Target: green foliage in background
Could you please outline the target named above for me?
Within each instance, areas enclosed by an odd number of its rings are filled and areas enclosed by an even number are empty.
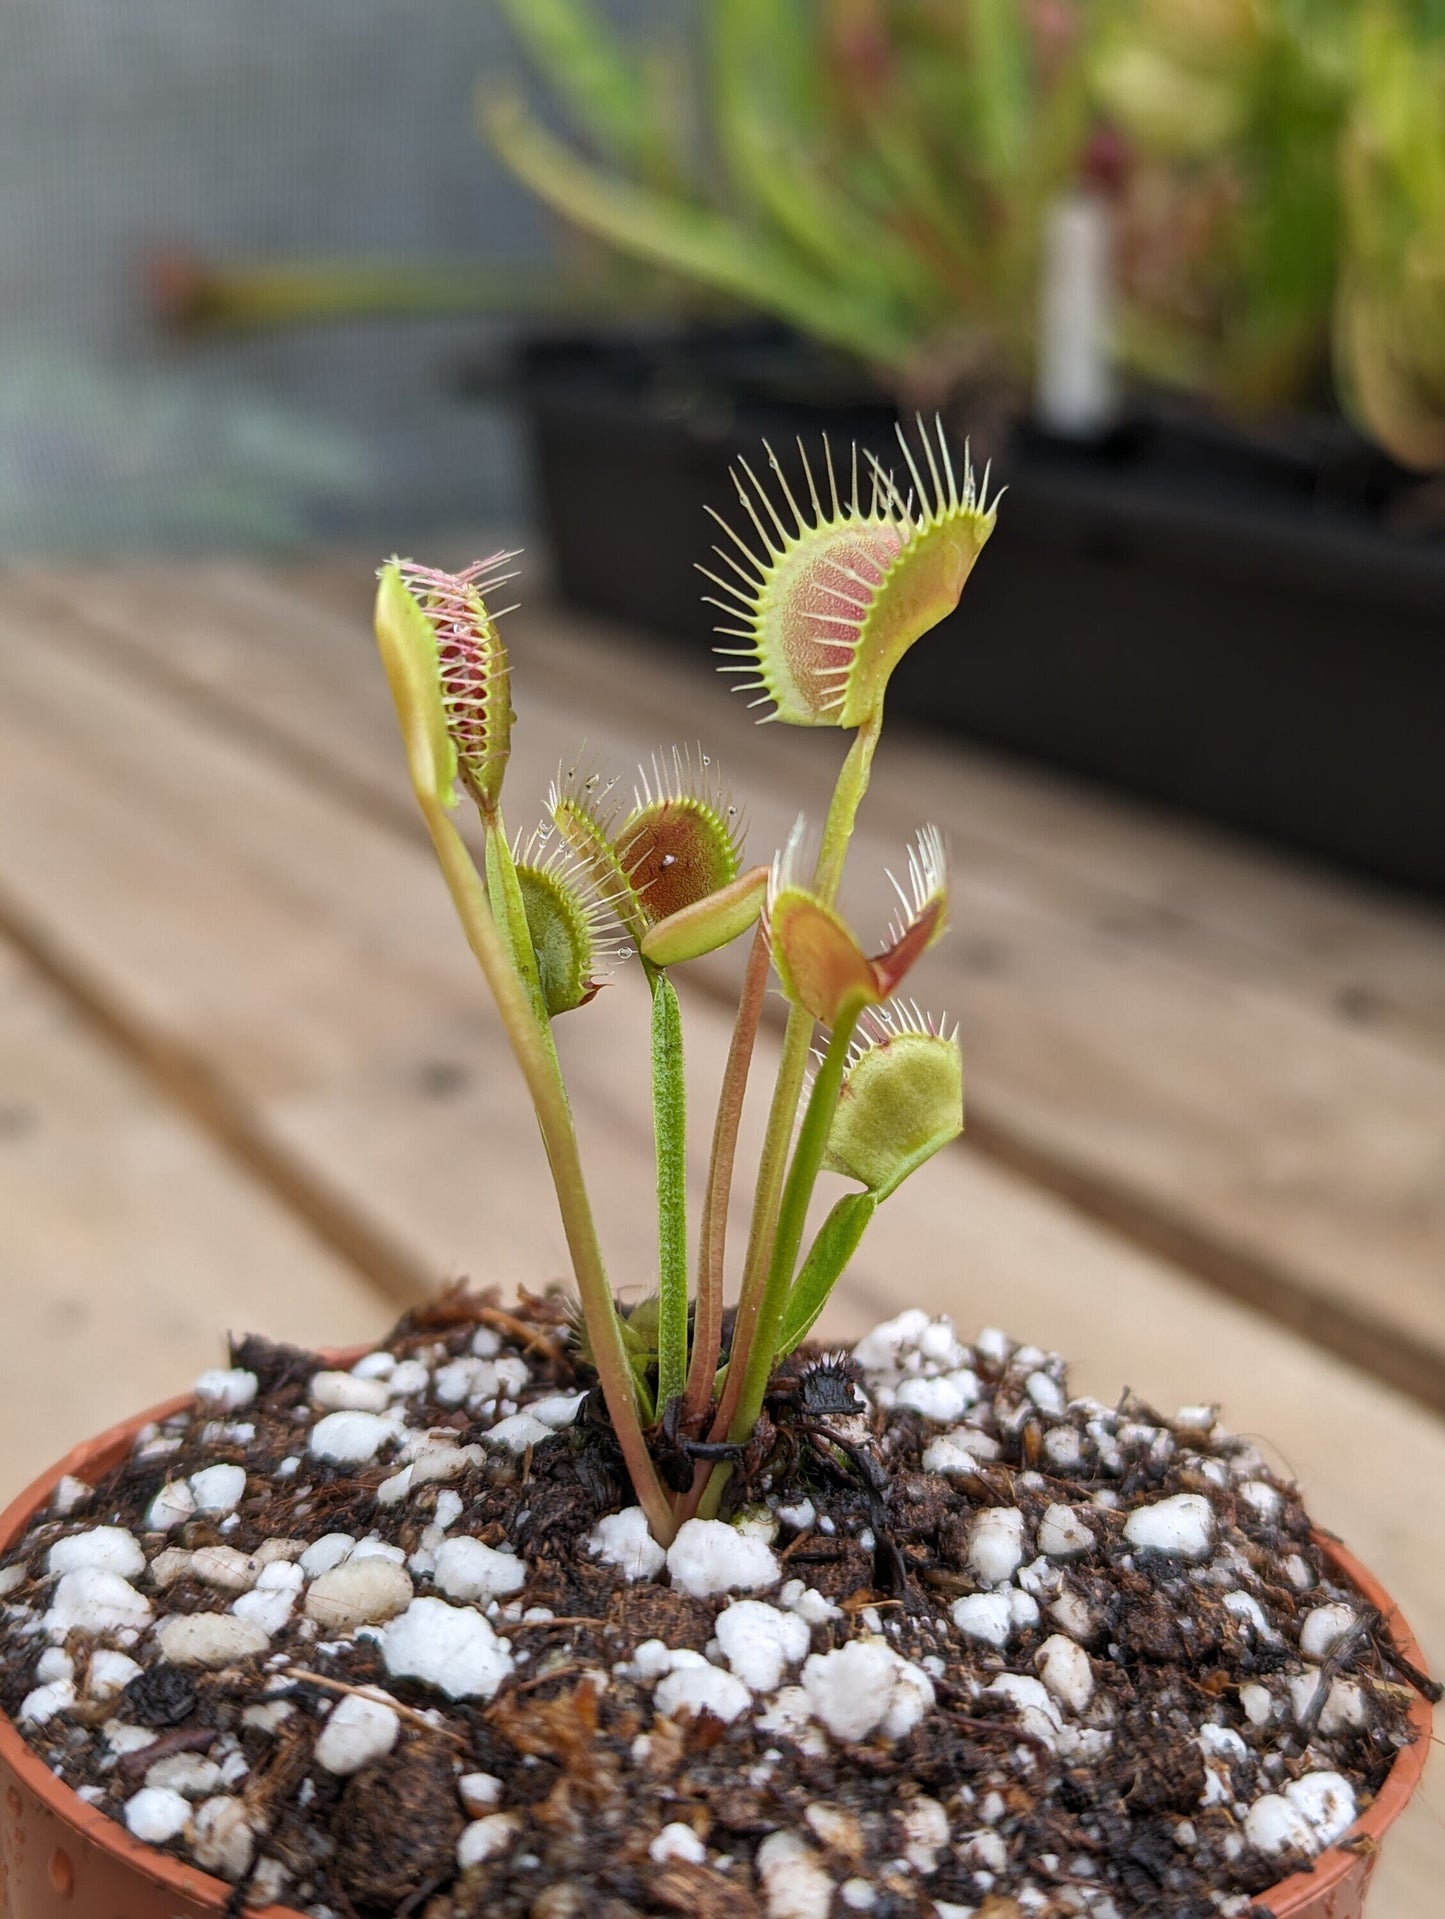
[[[864,358],[904,396],[931,401],[983,371],[1025,381],[1031,361],[1038,241],[1044,209],[1071,175],[1089,123],[1081,45],[1071,33],[1049,39],[1015,0],[902,0],[716,0],[706,9],[703,57],[669,96],[671,130],[706,129],[649,170],[626,164],[612,129],[638,111],[630,146],[659,153],[669,131],[648,114],[638,82],[653,56],[629,52],[583,0],[547,0],[551,32],[538,35],[533,0],[498,0],[596,159],[555,136],[514,97],[483,93],[482,115],[490,141],[517,174],[565,218],[616,248],[785,321],[816,340]],[[601,75],[612,76],[605,107],[595,93]],[[670,191],[656,182],[668,172],[680,185]]]
[[[207,265],[176,254],[152,262],[152,302],[168,319],[194,327],[287,325],[348,315],[469,310],[617,319],[761,312],[866,365],[904,405],[1020,406],[1033,377],[1042,237],[1048,207],[1084,177],[1113,197],[1118,231],[1118,351],[1137,379],[1201,395],[1237,414],[1318,405],[1333,387],[1360,428],[1407,465],[1445,465],[1445,0],[705,0],[696,37],[637,43],[608,24],[591,0],[496,0],[572,133],[562,137],[515,92],[482,86],[479,117],[501,159],[594,250],[552,272],[495,263],[467,267],[365,262]]]
[[[1104,0],[1091,61],[1091,92],[1140,155],[1132,206],[1142,264],[1124,320],[1134,363],[1165,379],[1216,392],[1248,406],[1298,402],[1332,368],[1339,397],[1363,430],[1407,464],[1428,468],[1445,463],[1445,190],[1445,7],[1437,0],[1195,0]]]
[[[1422,0],[1418,11],[1431,24],[1435,43],[1423,48],[1402,7],[1375,7],[1361,23],[1359,69],[1342,155],[1343,268],[1335,308],[1335,354],[1344,399],[1355,415],[1403,460],[1422,469],[1445,466],[1445,3]]]
[[[982,376],[1023,388],[1031,372],[1042,218],[1050,201],[1081,174],[1100,129],[1113,129],[1121,264],[1120,351],[1134,373],[1254,411],[1312,400],[1330,377],[1361,428],[1407,464],[1443,463],[1441,281],[1445,241],[1445,0],[799,0],[713,0],[692,70],[670,54],[666,88],[647,85],[662,56],[633,50],[582,0],[498,0],[591,154],[553,134],[514,97],[483,93],[482,118],[494,147],[519,176],[566,220],[621,252],[784,321],[869,363],[904,399],[937,401]]]

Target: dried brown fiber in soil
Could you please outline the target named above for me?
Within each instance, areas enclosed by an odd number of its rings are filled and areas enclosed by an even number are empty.
[[[0,1568],[0,1701],[57,1774],[142,1838],[235,1881],[239,1897],[333,1919],[650,1919],[769,1919],[796,1912],[889,1919],[1226,1919],[1340,1833],[1369,1801],[1406,1736],[1410,1691],[1369,1608],[1331,1574],[1295,1492],[1200,1407],[1167,1420],[1128,1396],[1113,1407],[1069,1397],[1061,1361],[988,1332],[965,1347],[947,1322],[909,1313],[868,1335],[847,1366],[797,1359],[769,1403],[769,1436],[733,1487],[735,1525],[694,1523],[664,1559],[630,1503],[604,1417],[571,1355],[558,1302],[453,1293],[404,1319],[390,1340],[348,1372],[253,1337],[201,1383],[195,1408],[139,1434],[130,1458],[92,1490],[67,1485]]]

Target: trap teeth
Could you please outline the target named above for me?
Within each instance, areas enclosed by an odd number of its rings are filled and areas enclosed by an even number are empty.
[[[853,448],[847,489],[841,495],[830,446],[824,439],[826,505],[801,439],[798,444],[808,496],[801,505],[773,449],[764,443],[782,509],[746,459],[731,473],[746,525],[742,533],[715,511],[711,514],[730,544],[712,549],[723,571],[699,568],[715,591],[703,597],[724,616],[720,637],[745,643],[717,649],[730,657],[722,672],[752,675],[736,685],[753,706],[772,705],[764,717],[799,725],[859,727],[877,711],[893,668],[911,644],[955,607],[978,553],[992,530],[994,513],[982,500],[965,453],[961,481],[940,422],[935,422],[937,446],[918,416],[918,452],[900,426],[897,437],[912,485],[905,493],[875,455],[867,455],[867,480],[860,483],[858,448]]]

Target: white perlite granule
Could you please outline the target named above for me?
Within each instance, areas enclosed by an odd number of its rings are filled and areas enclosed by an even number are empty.
[[[526,1583],[527,1570],[523,1561],[514,1554],[497,1550],[470,1536],[459,1536],[445,1541],[436,1552],[433,1581],[441,1592],[455,1599],[478,1602],[506,1596],[517,1591]]]
[[[753,1692],[773,1692],[781,1684],[785,1670],[808,1656],[812,1636],[807,1622],[795,1612],[783,1611],[772,1605],[754,1600],[740,1600],[728,1605],[718,1616],[714,1628],[718,1646],[732,1671]]]
[[[1035,1656],[1041,1679],[1048,1692],[1072,1713],[1081,1714],[1087,1709],[1095,1689],[1091,1664],[1087,1654],[1074,1640],[1062,1634],[1053,1634],[1043,1641]]]
[[[392,1676],[417,1678],[435,1686],[452,1698],[491,1698],[515,1666],[509,1648],[480,1613],[433,1598],[414,1599],[405,1612],[390,1621],[381,1638],[382,1661]]]
[[[1038,1527],[1037,1542],[1040,1553],[1054,1559],[1067,1559],[1091,1550],[1095,1544],[1093,1533],[1080,1519],[1072,1507],[1058,1503],[1048,1506]]]
[[[176,1614],[161,1621],[156,1630],[157,1641],[165,1658],[174,1665],[218,1669],[268,1649],[270,1636],[263,1627],[228,1613]]]
[[[981,1582],[987,1585],[1003,1585],[1011,1579],[1025,1558],[1023,1543],[1024,1515],[1014,1507],[987,1508],[976,1515],[970,1533],[968,1552],[969,1565]]]
[[[312,1377],[308,1389],[311,1403],[324,1411],[365,1411],[379,1413],[388,1405],[391,1395],[387,1383],[381,1379],[359,1377],[351,1373],[336,1371],[322,1371]]]
[[[481,1433],[483,1443],[505,1449],[518,1456],[525,1454],[529,1449],[544,1443],[552,1437],[552,1429],[527,1411],[505,1417]]]
[[[361,1554],[359,1547],[351,1557],[313,1580],[305,1595],[305,1613],[327,1631],[335,1632],[361,1625],[382,1622],[403,1611],[412,1602],[413,1586],[410,1575],[388,1555]]]
[[[349,1776],[389,1753],[396,1742],[400,1727],[399,1715],[385,1702],[354,1693],[341,1699],[329,1715],[316,1742],[314,1753],[317,1764],[334,1775]]]
[[[123,1653],[101,1647],[92,1652],[86,1685],[89,1697],[99,1700],[108,1699],[120,1691],[144,1670],[137,1661]]]
[[[68,1712],[76,1704],[76,1692],[72,1679],[65,1678],[51,1680],[31,1690],[24,1698],[19,1709],[18,1718],[23,1723],[44,1725],[59,1713]]]
[[[707,1857],[706,1847],[691,1827],[679,1822],[673,1822],[664,1826],[649,1844],[648,1854],[653,1863],[662,1864],[675,1860],[701,1865]]]
[[[236,1593],[247,1592],[253,1587],[261,1570],[251,1557],[229,1546],[202,1547],[191,1555],[189,1571],[193,1577],[224,1592]]]
[[[144,1524],[148,1531],[167,1532],[184,1523],[195,1515],[197,1509],[195,1496],[189,1485],[182,1481],[167,1483],[156,1493],[146,1512]]]
[[[573,1393],[561,1393],[548,1395],[530,1402],[526,1409],[530,1416],[553,1430],[559,1430],[574,1423],[588,1395],[585,1391]]]
[[[236,1410],[250,1403],[256,1396],[259,1383],[255,1373],[244,1369],[213,1369],[202,1373],[195,1382],[194,1391],[197,1400],[213,1409],[229,1411]]]
[[[220,1463],[197,1472],[190,1477],[189,1486],[200,1512],[223,1515],[232,1512],[244,1496],[246,1479],[244,1468],[231,1463]]]
[[[1299,1642],[1301,1652],[1308,1658],[1322,1660],[1328,1657],[1339,1643],[1354,1629],[1358,1616],[1354,1608],[1335,1601],[1315,1608],[1305,1615],[1300,1629]]]
[[[399,1420],[373,1412],[359,1411],[336,1411],[327,1414],[312,1428],[308,1437],[308,1450],[313,1457],[334,1465],[368,1465],[385,1445],[399,1438],[405,1429]]]
[[[986,1694],[1006,1698],[1014,1707],[1023,1730],[1032,1737],[1052,1747],[1062,1726],[1062,1720],[1057,1703],[1040,1680],[1024,1675],[1005,1672],[984,1689]]]
[[[474,1815],[480,1815],[496,1807],[502,1798],[504,1789],[503,1782],[498,1776],[483,1772],[474,1772],[461,1775],[457,1782],[459,1795],[465,1809]]]
[[[1194,1559],[1206,1558],[1210,1550],[1213,1528],[1213,1514],[1208,1499],[1202,1495],[1185,1493],[1141,1506],[1130,1513],[1124,1527],[1125,1538],[1134,1548]]]
[[[673,1585],[699,1599],[730,1592],[757,1592],[779,1584],[782,1568],[767,1543],[722,1521],[692,1519],[683,1523],[665,1557]]]
[[[1007,1643],[1013,1630],[1010,1596],[1002,1592],[967,1594],[954,1603],[951,1614],[954,1625],[968,1638],[1002,1649]]]
[[[463,1829],[457,1844],[457,1862],[463,1871],[503,1852],[510,1846],[520,1830],[520,1821],[516,1813],[497,1813],[487,1815],[472,1822]]]
[[[1323,1771],[1307,1774],[1285,1786],[1282,1793],[1263,1796],[1250,1807],[1244,1821],[1245,1836],[1253,1846],[1266,1853],[1294,1849],[1313,1853],[1343,1836],[1356,1817],[1356,1801],[1353,1787],[1339,1773]]]
[[[893,1394],[893,1405],[899,1409],[916,1411],[925,1417],[942,1423],[956,1421],[964,1411],[976,1403],[979,1395],[979,1383],[972,1371],[961,1369],[949,1374],[908,1379],[896,1388]]]
[[[911,1730],[934,1703],[934,1687],[927,1673],[898,1654],[880,1638],[853,1640],[841,1648],[808,1658],[802,1669],[802,1685],[815,1716],[840,1740],[859,1741],[877,1731],[894,1740]]]
[[[191,1817],[190,1803],[178,1792],[167,1788],[145,1786],[125,1802],[124,1817],[126,1827],[134,1837],[150,1844],[163,1844],[178,1836],[185,1828]]]
[[[707,1711],[729,1725],[751,1709],[752,1697],[746,1685],[731,1673],[709,1664],[699,1656],[694,1655],[696,1662],[678,1663],[676,1655],[673,1667],[658,1683],[654,1696],[655,1710],[667,1717],[688,1718]]]
[[[978,1459],[974,1451],[965,1446],[955,1433],[940,1435],[929,1441],[923,1452],[921,1462],[925,1471],[948,1476],[972,1476],[978,1473]]]
[[[149,1766],[145,1774],[145,1783],[148,1787],[168,1789],[189,1798],[205,1797],[217,1793],[224,1784],[222,1767],[197,1753],[180,1753],[165,1756]]]
[[[332,1531],[305,1548],[298,1561],[304,1575],[309,1579],[313,1579],[331,1570],[351,1556],[357,1542],[352,1534]]]
[[[129,1581],[146,1569],[146,1555],[139,1542],[128,1530],[110,1526],[102,1526],[58,1540],[47,1553],[47,1571],[54,1576],[89,1567],[113,1573]]]
[[[239,1880],[246,1872],[254,1855],[255,1837],[245,1805],[235,1797],[223,1795],[206,1800],[193,1815],[192,1849],[197,1862],[232,1882]]]
[[[904,1857],[917,1873],[927,1876],[937,1870],[939,1853],[948,1845],[950,1830],[948,1814],[938,1800],[921,1794],[909,1802],[902,1812],[904,1839]]]
[[[871,1385],[887,1383],[905,1376],[940,1376],[965,1368],[969,1355],[956,1338],[952,1321],[946,1316],[931,1317],[920,1309],[912,1308],[879,1325],[855,1345],[853,1355]]]
[[[600,1519],[586,1542],[588,1552],[605,1564],[616,1567],[629,1582],[653,1578],[661,1571],[666,1561],[666,1552],[650,1533],[645,1512],[640,1506],[633,1506]]]
[[[151,1618],[151,1603],[118,1574],[94,1567],[84,1567],[60,1576],[42,1622],[52,1638],[62,1641],[72,1629],[94,1634],[146,1626]]]
[[[756,1869],[763,1888],[768,1919],[830,1919],[834,1884],[816,1851],[795,1834],[780,1830],[764,1838],[756,1853]]]

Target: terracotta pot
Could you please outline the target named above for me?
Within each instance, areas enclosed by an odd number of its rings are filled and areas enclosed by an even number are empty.
[[[81,1800],[54,1776],[5,1717],[0,1714],[0,1914],[6,1919],[211,1919],[223,1910],[231,1890],[225,1883],[133,1839],[124,1828]],[[1277,1919],[1360,1919],[1383,1834],[1404,1808],[1420,1779],[1429,1747],[1431,1708],[1422,1697],[1411,1712],[1417,1741],[1400,1753],[1376,1799],[1342,1845],[1325,1850],[1310,1873],[1295,1875],[1257,1897],[1255,1911]],[[127,1456],[138,1428],[182,1410],[190,1401],[182,1395],[79,1445],[31,1484],[0,1516],[0,1552],[10,1547],[66,1474],[93,1483]],[[1343,1548],[1326,1539],[1324,1548],[1339,1569],[1389,1621],[1395,1646],[1405,1657],[1422,1666],[1420,1649],[1387,1593]],[[271,1905],[254,1919],[295,1919],[294,1909]],[[333,1355],[337,1364],[350,1364],[356,1353]]]

